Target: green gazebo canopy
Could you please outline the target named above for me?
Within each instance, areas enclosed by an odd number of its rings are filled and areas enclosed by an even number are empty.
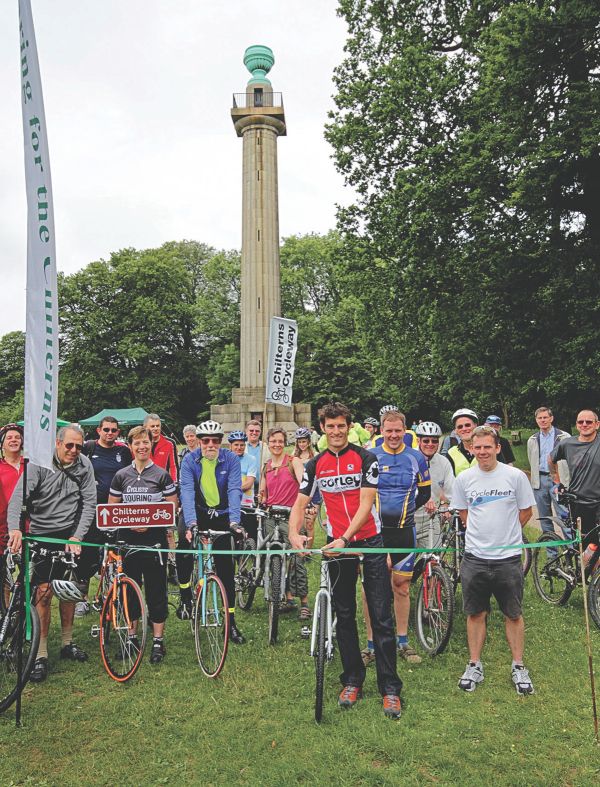
[[[94,415],[79,421],[80,425],[84,427],[94,427],[99,425],[104,417],[108,416],[112,416],[118,420],[120,426],[125,427],[133,426],[141,424],[148,413],[144,408],[140,407],[121,409],[113,408],[106,408]]]

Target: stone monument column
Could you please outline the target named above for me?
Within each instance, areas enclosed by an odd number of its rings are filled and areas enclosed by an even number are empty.
[[[240,388],[232,390],[232,404],[213,406],[210,415],[223,423],[226,431],[240,428],[250,417],[260,414],[266,429],[276,423],[291,432],[299,425],[310,425],[310,405],[296,404],[291,407],[268,404],[264,401],[270,325],[272,316],[281,316],[278,201],[277,138],[287,134],[282,94],[274,92],[267,76],[274,63],[273,51],[267,46],[249,46],[244,55],[244,63],[252,75],[243,94],[234,94],[231,115],[237,135],[243,139],[242,192],[241,314],[240,359]]]

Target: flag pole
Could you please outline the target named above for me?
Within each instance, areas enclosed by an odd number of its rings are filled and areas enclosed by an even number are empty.
[[[579,553],[582,581],[584,608],[584,612],[586,631],[586,638],[588,658],[588,670],[589,670],[594,728],[596,744],[600,746],[598,719],[593,662],[590,631],[587,592],[586,572],[585,570],[583,544],[581,525],[581,518],[577,517],[577,529],[579,537]]]

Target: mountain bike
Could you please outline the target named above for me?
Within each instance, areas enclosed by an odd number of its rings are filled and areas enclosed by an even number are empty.
[[[564,606],[577,586],[582,584],[579,549],[578,544],[565,543],[550,547],[541,547],[535,550],[533,562],[533,574],[534,584],[539,596],[549,604]],[[590,613],[596,625],[600,628],[600,548],[593,555],[586,569],[586,575],[589,579],[587,590]],[[577,500],[576,496],[570,493],[562,493],[559,497],[559,502],[566,507],[568,514],[565,520],[552,517],[553,522],[561,528],[561,532],[574,535],[577,531],[576,521],[572,507]],[[539,543],[562,541],[560,537],[552,533],[543,533],[539,539]],[[600,524],[596,524],[595,530],[600,529]]]
[[[141,664],[147,637],[147,612],[141,589],[135,580],[127,576],[123,566],[124,541],[112,546],[106,545],[98,589],[92,601],[92,607],[100,612],[99,624],[91,627],[92,636],[99,637],[100,651],[103,664],[106,671],[113,680],[123,683],[131,679]],[[127,547],[128,552],[137,551]]]
[[[195,526],[192,530],[192,545],[198,550],[196,559],[197,569],[197,580],[192,587],[194,602],[192,621],[197,658],[202,672],[208,677],[217,677],[223,668],[228,649],[229,633],[229,608],[225,588],[214,567],[214,560],[211,554],[214,540],[223,535],[231,536],[231,531],[198,530]]]
[[[336,623],[332,597],[332,592],[328,559],[324,555],[321,560],[320,575],[320,586],[315,598],[310,650],[310,654],[315,660],[315,676],[316,680],[315,693],[315,721],[320,722],[322,717],[324,684],[324,673],[326,664],[332,661],[334,654],[335,632]]]
[[[40,624],[37,610],[30,604],[30,625],[28,631],[25,618],[21,614],[21,607],[25,590],[21,557],[7,552],[3,557],[4,572],[2,576],[10,576],[11,581],[7,596],[4,596],[4,584],[3,589],[4,604],[0,616],[0,713],[10,707],[17,698],[18,680],[19,642],[22,630],[23,651],[21,665],[21,687],[27,683],[36,658],[40,635]]]
[[[422,648],[432,656],[442,653],[448,644],[452,632],[454,613],[454,597],[455,585],[444,564],[437,553],[421,553],[416,562],[413,574],[413,582],[417,582],[416,602],[414,606],[414,621],[417,638]],[[433,549],[442,543],[443,531],[440,527],[440,537],[437,544],[433,543],[433,533],[435,529],[435,520],[438,519],[440,525],[444,526],[443,512],[438,511],[432,515],[429,524],[429,548]]]
[[[251,538],[245,538],[242,547],[242,552],[249,552],[253,550],[266,550],[266,554],[243,554],[238,557],[238,565],[235,580],[237,604],[242,609],[247,611],[251,608],[257,588],[262,585],[269,610],[268,633],[269,644],[275,644],[278,636],[279,611],[280,603],[284,600],[287,575],[287,563],[284,559],[285,539],[280,529],[280,523],[288,520],[290,508],[273,506],[267,512],[258,508],[256,512],[258,522],[257,543]],[[268,516],[275,523],[272,532],[265,534],[264,519]]]

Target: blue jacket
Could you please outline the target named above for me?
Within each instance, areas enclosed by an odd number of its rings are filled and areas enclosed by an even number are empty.
[[[228,514],[230,522],[240,523],[240,510],[242,493],[241,488],[241,465],[238,457],[229,450],[221,448],[217,457],[216,480],[221,502],[217,510],[219,514]],[[182,462],[180,470],[180,494],[184,520],[187,526],[197,521],[197,509],[206,511],[210,508],[206,504],[200,486],[200,480],[202,473],[201,459],[203,458],[199,447],[186,455]]]

